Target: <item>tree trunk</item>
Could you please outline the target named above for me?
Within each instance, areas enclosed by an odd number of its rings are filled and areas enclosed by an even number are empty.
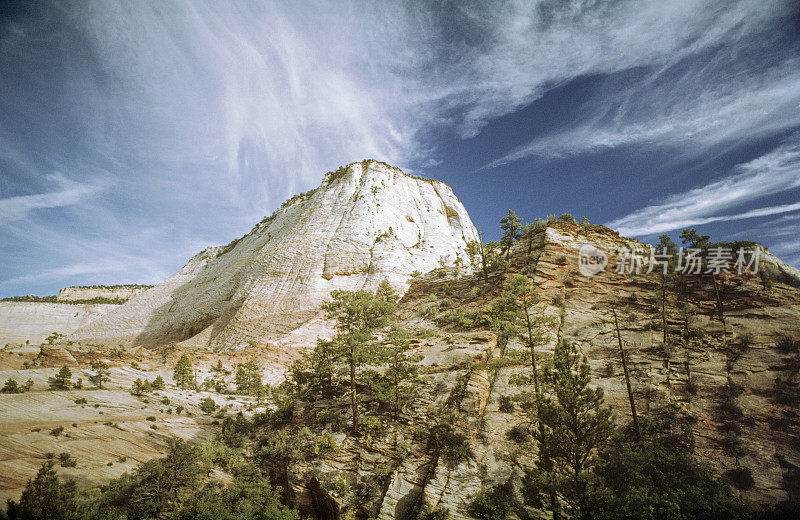
[[[528,309],[527,300],[523,294],[523,303],[526,319],[528,334],[528,340],[531,356],[532,372],[535,392],[539,394],[539,389],[536,360],[532,332],[532,326]]]
[[[399,415],[400,402],[399,391],[399,363],[397,357],[399,355],[396,351],[395,355],[394,372],[394,388],[395,394],[394,415],[394,419],[397,420]]]
[[[351,402],[353,418],[353,431],[357,433],[359,428],[358,417],[357,400],[356,377],[355,354],[355,346],[351,345],[350,350],[350,376],[351,398]]]
[[[612,307],[619,347],[627,390],[629,398],[632,415],[632,418],[638,441],[641,440],[641,433],[633,395],[625,356],[623,348],[617,316],[615,311]]]
[[[486,247],[483,243],[481,238],[480,250],[481,252],[481,260],[483,277],[485,282],[488,283],[488,273],[487,256]]]

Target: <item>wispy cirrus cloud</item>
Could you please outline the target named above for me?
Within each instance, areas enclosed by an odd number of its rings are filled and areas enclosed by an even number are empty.
[[[55,184],[58,190],[43,193],[10,197],[0,199],[0,224],[23,218],[33,211],[40,209],[65,207],[81,203],[104,190],[108,182],[97,180],[87,183],[74,182],[60,173],[53,173],[45,176],[45,180],[50,184]]]
[[[785,145],[746,163],[738,165],[733,174],[708,184],[680,193],[672,195],[663,200],[608,223],[608,225],[626,235],[637,236],[655,234],[720,221],[752,218],[800,211],[800,203],[773,205],[732,214],[720,214],[763,197],[800,188],[800,144],[794,143]]]
[[[716,146],[750,141],[800,127],[800,59],[788,54],[783,61],[762,63],[755,66],[730,49],[717,52],[723,56],[693,57],[682,64],[657,68],[638,81],[602,92],[584,102],[580,122],[563,129],[535,138],[487,164],[483,168],[492,168],[530,157],[555,159],[597,152],[622,146],[639,145],[654,148],[678,150],[681,155],[698,155]],[[745,42],[731,41],[732,47],[746,46]],[[752,47],[749,52],[758,53]]]
[[[554,0],[423,4],[412,2],[263,3],[259,2],[69,0],[32,5],[0,23],[0,106],[0,156],[1,188],[20,195],[4,199],[0,238],[14,237],[13,252],[0,253],[0,263],[16,267],[12,278],[72,265],[93,265],[88,255],[115,250],[141,260],[158,257],[162,269],[138,268],[113,275],[125,280],[175,269],[185,261],[187,248],[225,242],[240,234],[293,193],[316,186],[325,170],[370,156],[413,170],[431,168],[440,160],[430,138],[443,132],[469,139],[484,130],[486,124],[539,98],[554,87],[588,75],[603,76],[640,68],[650,74],[638,88],[620,88],[614,107],[587,104],[583,122],[538,144],[541,152],[550,156],[650,139],[654,142],[721,141],[725,131],[746,136],[793,124],[797,106],[786,109],[797,89],[796,62],[780,53],[767,66],[730,69],[731,56],[765,33],[765,29],[792,10],[783,0],[719,0],[587,2]],[[50,192],[44,177],[54,171],[67,172],[75,186]],[[44,209],[77,200],[64,221],[48,221]],[[113,181],[95,192],[92,174],[106,170]],[[89,241],[98,246],[92,253],[62,246]],[[708,67],[692,58],[706,54],[719,63]],[[146,242],[127,241],[130,234],[152,237]],[[39,229],[48,229],[48,243],[37,239]],[[659,111],[647,112],[655,102],[664,102]]]

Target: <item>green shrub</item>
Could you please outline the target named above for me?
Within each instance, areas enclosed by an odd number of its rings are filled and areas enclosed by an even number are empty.
[[[508,413],[509,414],[515,412],[515,407],[512,397],[505,395],[501,395],[499,401],[499,410],[504,413]]]
[[[506,434],[507,438],[515,443],[522,444],[528,441],[531,437],[529,429],[526,425],[522,424],[517,424],[508,430]]]
[[[510,486],[506,485],[497,486],[487,490],[483,490],[476,495],[470,503],[468,507],[469,513],[479,520],[506,520],[512,512],[513,501]]]
[[[311,460],[332,451],[336,447],[332,436],[328,433],[318,434],[305,427],[295,432],[290,432],[285,429],[269,432],[259,440],[256,456],[265,461],[292,463]]]
[[[434,318],[435,323],[440,327],[445,327],[450,326],[457,330],[469,330],[478,327],[488,325],[488,321],[482,313],[476,312],[470,312],[463,309],[456,309],[440,314]]]
[[[342,431],[346,424],[346,420],[343,414],[337,409],[326,408],[318,411],[316,415],[317,422],[321,425],[330,425],[331,431],[336,432]]]
[[[202,411],[207,414],[210,414],[216,410],[217,405],[213,399],[208,396],[200,401],[199,405],[201,410]]]
[[[0,393],[22,393],[23,391],[15,379],[8,379],[0,391]]]
[[[62,467],[76,467],[77,463],[71,456],[68,452],[63,452],[59,454],[59,462]]]
[[[448,467],[453,468],[469,458],[472,454],[469,444],[465,435],[454,431],[451,425],[444,423],[440,423],[431,429],[428,439],[428,448],[434,450],[444,460]]]

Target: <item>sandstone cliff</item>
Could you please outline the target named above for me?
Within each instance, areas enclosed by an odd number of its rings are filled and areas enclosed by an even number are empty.
[[[0,305],[0,344],[13,343],[22,343],[29,341],[34,344],[38,344],[52,333],[69,334],[117,306],[108,304],[72,304],[2,301]]]
[[[242,348],[248,345],[282,341],[297,346],[311,345],[328,330],[320,317],[320,305],[334,289],[374,289],[384,278],[402,292],[412,271],[426,272],[441,265],[451,265],[466,259],[466,243],[478,237],[466,211],[449,187],[438,181],[416,178],[377,161],[362,161],[328,174],[318,189],[293,199],[239,240],[223,247],[214,247],[201,252],[170,278],[75,332],[70,339],[131,345],[155,345],[182,341],[215,349]]]

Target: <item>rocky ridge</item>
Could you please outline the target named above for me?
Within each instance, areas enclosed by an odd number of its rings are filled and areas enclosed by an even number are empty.
[[[519,452],[513,439],[514,427],[525,424],[525,415],[508,404],[508,398],[524,389],[511,382],[515,375],[527,372],[525,348],[517,339],[502,344],[495,333],[453,318],[477,312],[500,294],[505,279],[520,271],[533,279],[543,300],[536,311],[554,317],[547,344],[537,348],[537,357],[542,361],[550,357],[558,338],[577,343],[590,362],[594,384],[603,388],[620,425],[631,420],[612,313],[616,309],[629,366],[637,409],[642,416],[674,414],[693,424],[697,455],[716,475],[742,469],[753,474],[753,486],[740,492],[745,499],[772,503],[800,496],[800,417],[797,404],[776,389],[780,381],[788,381],[788,392],[798,393],[797,373],[800,366],[800,291],[777,280],[767,290],[752,273],[724,275],[717,279],[723,293],[725,325],[720,321],[710,278],[702,276],[690,280],[682,297],[695,309],[686,322],[675,294],[670,295],[667,307],[669,334],[674,338],[687,326],[693,339],[666,350],[661,342],[658,274],[615,274],[613,266],[590,278],[580,275],[577,268],[579,246],[589,242],[610,252],[625,247],[647,247],[602,227],[559,222],[544,226],[516,244],[508,270],[493,273],[486,284],[477,275],[440,268],[415,281],[400,303],[402,324],[418,333],[413,341],[423,374],[429,379],[413,408],[396,421],[382,419],[381,429],[366,439],[339,434],[334,452],[280,469],[283,485],[289,487],[291,501],[307,514],[319,514],[322,509],[341,512],[343,518],[366,516],[388,520],[400,518],[421,502],[448,509],[452,519],[469,519],[468,504],[479,490],[519,480]],[[469,439],[470,456],[456,465],[450,464],[426,443],[427,434],[437,421],[445,421]],[[346,402],[316,401],[303,404],[292,420],[326,430],[332,426],[315,420],[319,411],[339,406],[346,417]],[[725,415],[725,407],[733,407],[742,413],[733,425]],[[742,390],[730,403],[728,389],[730,384]],[[363,499],[364,488],[371,491],[370,500]],[[343,492],[341,481],[349,483]]]
[[[64,302],[87,300],[98,298],[113,300],[127,300],[151,287],[152,286],[134,285],[117,285],[113,286],[71,286],[62,288],[57,295],[57,301],[66,301]]]

